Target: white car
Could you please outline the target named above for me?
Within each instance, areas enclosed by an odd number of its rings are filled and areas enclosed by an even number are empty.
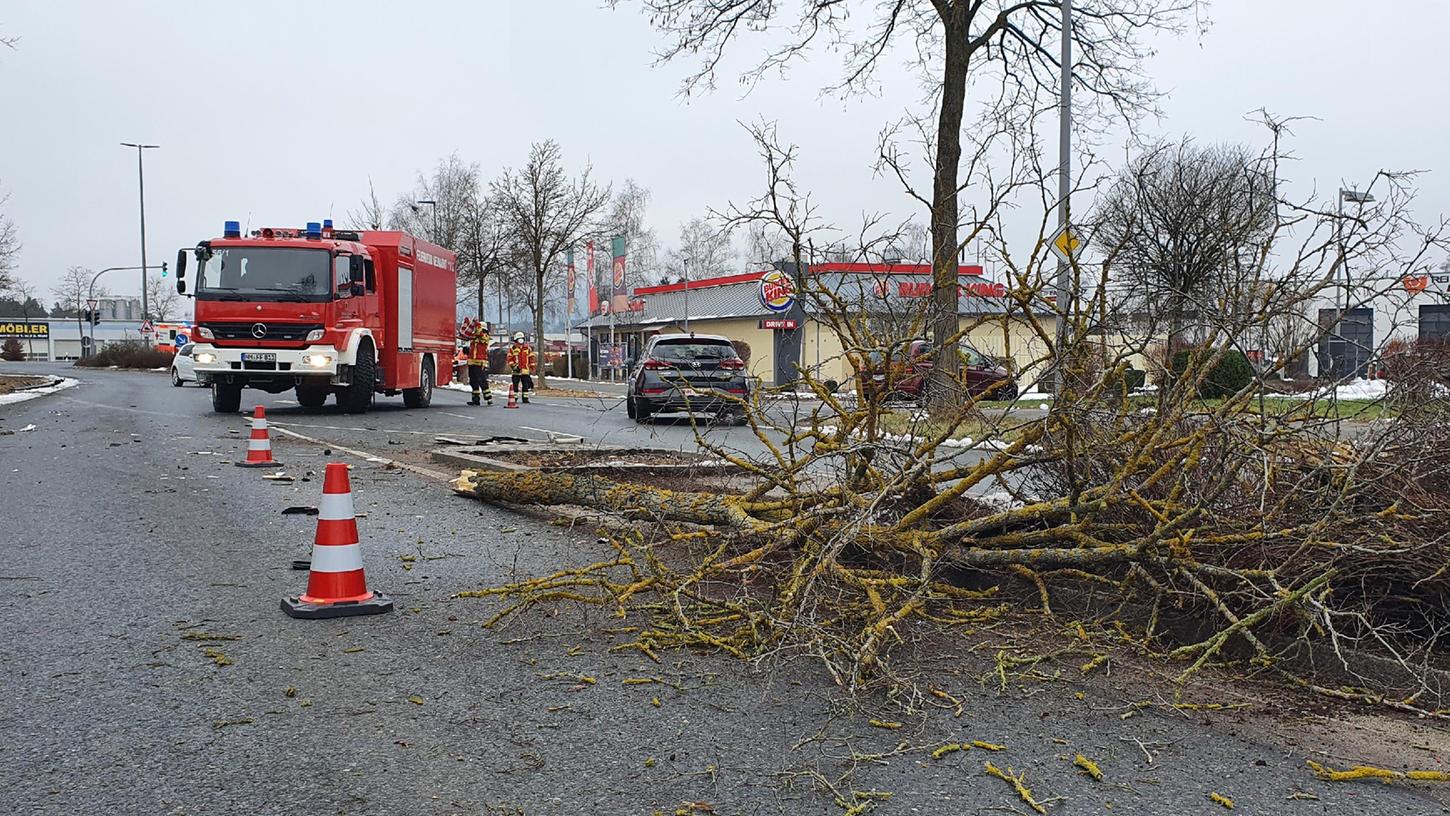
[[[193,356],[193,344],[185,344],[177,352],[170,367],[170,375],[172,386],[181,387],[187,382],[196,382],[195,366]]]

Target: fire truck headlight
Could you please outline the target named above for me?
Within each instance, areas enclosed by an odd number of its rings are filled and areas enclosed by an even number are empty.
[[[194,354],[194,362],[200,364],[210,364],[216,362],[217,358],[215,354],[203,352]]]
[[[324,329],[314,329],[307,334],[305,340],[307,342],[314,342],[322,340],[324,335]]]
[[[304,364],[313,367],[325,367],[331,364],[332,358],[330,355],[320,354],[305,355],[303,359]]]
[[[204,326],[197,327],[197,336],[202,339],[211,340],[215,339],[212,330]]]

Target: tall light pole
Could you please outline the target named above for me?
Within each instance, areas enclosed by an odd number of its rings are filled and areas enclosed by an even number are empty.
[[[689,334],[689,291],[690,279],[689,270],[690,258],[686,256],[682,258],[684,294],[684,310],[683,327],[685,332]]]
[[[130,143],[122,142],[120,145],[136,149],[138,165],[138,180],[141,250],[141,291],[142,319],[143,323],[149,319],[149,308],[147,288],[147,277],[146,236],[144,206],[144,166],[143,155],[145,149],[157,149],[158,145],[139,143]],[[146,336],[143,332],[143,341]]]
[[[1373,194],[1361,193],[1356,190],[1340,188],[1338,192],[1337,203],[1337,218],[1336,223],[1338,243],[1339,260],[1344,269],[1344,299],[1337,323],[1341,344],[1341,348],[1347,363],[1349,342],[1345,336],[1344,327],[1348,312],[1351,306],[1351,282],[1343,231],[1343,203],[1348,202],[1362,206],[1375,200]],[[1358,373],[1359,366],[1355,365],[1355,373]],[[1355,354],[1355,361],[1357,364],[1359,355]]]
[[[1069,229],[1070,217],[1069,200],[1071,188],[1071,84],[1072,72],[1071,39],[1071,0],[1061,0],[1060,108],[1059,135],[1059,220],[1062,229]],[[1059,314],[1056,336],[1057,344],[1053,390],[1060,393],[1065,380],[1065,372],[1063,368],[1065,348],[1068,338],[1068,319],[1070,315],[1069,292],[1069,262],[1060,258],[1057,271],[1055,307]]]

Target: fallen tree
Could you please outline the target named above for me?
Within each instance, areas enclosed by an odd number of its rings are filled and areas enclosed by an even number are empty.
[[[1275,319],[1307,319],[1308,303],[1343,272],[1347,246],[1382,279],[1398,280],[1385,269],[1417,269],[1444,235],[1415,229],[1405,213],[1411,194],[1404,178],[1385,176],[1379,214],[1344,223],[1311,202],[1278,202],[1275,224],[1267,230],[1259,211],[1220,259],[1220,266],[1163,316],[1108,340],[1109,329],[1144,318],[1075,268],[1073,297],[1061,307],[1046,282],[1045,229],[1022,264],[1004,243],[996,247],[1011,278],[999,309],[1035,329],[1036,370],[1051,369],[1064,385],[1043,416],[1020,422],[959,381],[944,410],[905,412],[885,401],[911,339],[930,333],[930,307],[881,296],[882,286],[845,293],[801,272],[812,260],[811,209],[788,184],[790,152],[757,130],[772,187],[736,219],[772,223],[793,245],[796,291],[839,344],[858,379],[842,388],[807,369],[796,386],[816,399],[773,404],[758,392],[740,404],[765,456],[748,456],[700,428],[699,446],[741,467],[750,482],[739,495],[674,492],[592,476],[466,472],[454,483],[458,493],[491,502],[582,506],[635,519],[607,536],[614,555],[595,564],[463,594],[505,599],[494,623],[537,604],[594,603],[638,620],[632,647],[652,657],[668,647],[712,647],[746,659],[793,653],[819,656],[844,686],[897,678],[890,651],[914,625],[971,626],[1015,608],[1052,616],[1059,609],[1112,635],[1113,644],[1172,661],[1181,684],[1209,665],[1233,662],[1324,695],[1447,717],[1436,668],[1450,617],[1450,416],[1442,389],[1398,388],[1376,406],[1376,423],[1355,422],[1333,388],[1287,400],[1265,392],[1279,370],[1270,364],[1229,397],[1203,399],[1200,388],[1227,354],[1252,347]],[[1151,367],[1157,390],[1136,392],[1128,385],[1133,364]],[[996,315],[987,314],[932,342],[948,348]],[[1168,335],[1188,345],[1172,369],[1161,345]],[[1115,250],[1101,247],[1098,283],[1110,280]],[[1276,179],[1277,141],[1255,173]],[[1311,670],[1297,658],[1305,649],[1334,657]],[[890,241],[890,235],[860,244],[862,258]],[[1278,352],[1285,363],[1305,348]],[[969,432],[992,445],[961,441]]]

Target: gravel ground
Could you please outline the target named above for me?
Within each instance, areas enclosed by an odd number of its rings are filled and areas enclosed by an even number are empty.
[[[942,687],[965,700],[962,717],[940,709],[913,716],[879,697],[847,702],[808,659],[755,669],[725,657],[674,652],[657,665],[635,651],[609,652],[619,620],[573,607],[527,614],[501,631],[481,628],[497,601],[452,598],[457,592],[594,560],[604,553],[589,530],[561,528],[453,496],[435,482],[354,459],[353,484],[371,586],[393,596],[399,609],[392,615],[323,621],[293,621],[278,610],[278,600],[306,583],[289,561],[306,555],[315,519],[280,510],[318,502],[320,478],[279,485],[231,464],[244,447],[239,422],[177,403],[160,376],[85,371],[79,389],[0,410],[0,429],[35,423],[38,430],[0,438],[0,489],[5,509],[0,545],[0,728],[7,748],[0,772],[0,809],[15,813],[216,814],[648,814],[696,805],[697,814],[843,813],[820,783],[828,780],[853,802],[851,791],[889,793],[870,813],[1026,813],[1009,785],[982,772],[984,760],[1020,772],[1050,813],[1215,813],[1211,791],[1233,798],[1240,812],[1270,814],[1415,814],[1444,812],[1420,791],[1394,786],[1321,784],[1303,768],[1314,747],[1264,739],[1252,723],[1260,713],[1192,719],[1152,708],[1123,720],[1124,702],[1100,687],[1062,682],[998,688],[977,681],[984,658],[939,651],[933,659]],[[325,458],[316,446],[274,438],[278,458],[298,477],[319,473]],[[964,740],[1002,744],[1001,753],[976,749],[933,760],[920,750],[872,760],[863,756]],[[1106,778],[1092,782],[1070,764],[1078,752],[1098,762]],[[904,723],[896,730],[871,727],[871,717]],[[669,684],[624,684],[648,676]]]

